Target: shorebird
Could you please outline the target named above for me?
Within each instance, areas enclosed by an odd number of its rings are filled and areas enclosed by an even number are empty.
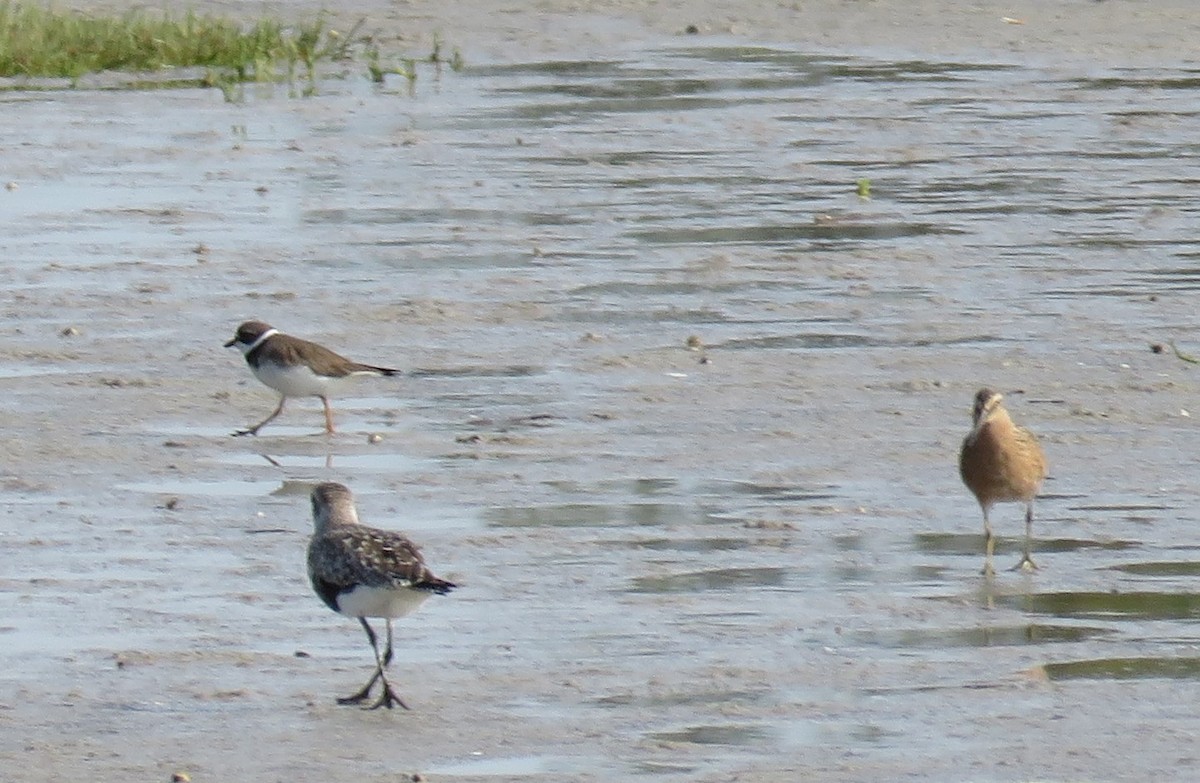
[[[369,374],[387,376],[399,374],[395,369],[358,363],[345,358],[319,344],[284,334],[262,321],[250,320],[241,324],[232,339],[223,344],[226,348],[237,346],[242,352],[254,376],[260,381],[280,393],[279,404],[271,414],[254,426],[234,432],[235,436],[256,435],[260,429],[280,414],[288,397],[316,396],[320,398],[324,406],[326,434],[334,434],[334,427],[329,396],[342,383],[353,376]]]
[[[1030,554],[1034,501],[1047,474],[1047,460],[1034,433],[1015,424],[1002,404],[1002,394],[983,387],[974,397],[973,428],[963,441],[959,461],[960,474],[964,483],[974,494],[982,510],[985,530],[986,555],[983,573],[990,575],[994,573],[992,563],[994,539],[989,517],[991,508],[996,502],[1018,501],[1026,504],[1024,549],[1022,559],[1013,570],[1036,570]]]
[[[339,704],[357,704],[367,699],[376,681],[382,681],[383,692],[370,708],[398,706],[409,709],[388,683],[385,670],[393,658],[393,620],[412,613],[432,594],[446,595],[458,585],[437,577],[427,568],[417,546],[401,533],[360,525],[351,491],[340,483],[329,482],[316,485],[311,494],[314,529],[307,551],[307,569],[313,589],[329,608],[345,616],[358,618],[374,651],[376,665],[373,675],[362,689],[354,694],[337,700]],[[386,650],[381,656],[375,631],[367,621],[367,617],[384,618],[386,623]]]

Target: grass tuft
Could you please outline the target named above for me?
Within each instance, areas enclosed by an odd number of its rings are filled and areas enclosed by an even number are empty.
[[[319,60],[345,56],[349,37],[332,34],[321,19],[291,29],[267,18],[246,26],[231,20],[188,12],[182,16],[135,10],[114,16],[92,16],[84,13],[0,0],[0,76],[61,77],[76,79],[85,74],[106,71],[151,71],[169,68],[202,67],[229,69],[248,80],[282,65],[301,63],[307,68]]]
[[[319,63],[353,59],[360,24],[346,33],[328,28],[323,15],[312,21],[288,26],[266,17],[250,24],[190,11],[182,15],[139,10],[104,16],[9,0],[0,0],[0,79],[66,78],[74,85],[85,75],[106,72],[148,72],[193,68],[202,69],[203,75],[194,79],[194,84],[220,87],[229,98],[244,82],[309,81],[308,95],[314,90]],[[378,48],[366,49],[368,75],[380,82],[385,73],[402,73],[411,80],[415,75],[406,69],[381,66]],[[435,61],[440,60],[440,41],[435,46]],[[462,62],[455,51],[456,66]]]

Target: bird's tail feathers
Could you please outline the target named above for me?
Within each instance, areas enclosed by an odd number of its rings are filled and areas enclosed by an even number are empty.
[[[357,375],[364,374],[373,374],[390,377],[399,375],[402,373],[397,369],[358,363],[354,363],[349,369],[349,374],[353,374]]]
[[[424,580],[413,585],[416,589],[423,590],[442,595],[448,594],[452,590],[458,587],[458,585],[449,581],[431,575]]]

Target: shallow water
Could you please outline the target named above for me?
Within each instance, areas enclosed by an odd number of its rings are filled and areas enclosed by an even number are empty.
[[[1190,293],[1196,289],[1194,74],[1146,69],[1089,72],[1006,63],[906,61],[720,45],[623,52],[610,61],[483,65],[374,90],[350,74],[306,101],[263,92],[230,106],[215,91],[3,93],[0,125],[11,150],[0,205],[9,222],[0,382],[6,390],[2,590],[0,758],[39,779],[122,780],[187,768],[195,779],[392,779],[404,769],[450,780],[640,778],[670,780],[1180,780],[1191,768],[1200,603],[1191,418],[1196,369],[1148,346],[1173,340],[1196,353]],[[354,623],[327,612],[309,592],[302,570],[310,485],[330,478],[354,488],[365,521],[411,531],[438,572],[465,585],[398,626],[397,683],[414,712],[378,715],[334,705],[369,673],[369,653]],[[1037,573],[983,580],[980,514],[954,469],[976,387],[1004,388],[1016,418],[1041,433],[1053,467],[1035,524]],[[334,404],[341,434],[325,439],[316,401],[295,401],[257,438],[229,438],[275,404],[222,342],[252,315],[365,360],[404,368],[404,378],[366,380]],[[1019,555],[1020,509],[996,509],[999,566]]]

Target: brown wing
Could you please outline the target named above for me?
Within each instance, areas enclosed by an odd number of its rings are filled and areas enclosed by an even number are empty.
[[[447,593],[454,585],[438,578],[426,567],[419,550],[411,541],[401,534],[358,525],[352,525],[333,529],[311,540],[308,555],[310,576],[341,588],[357,585],[376,587],[396,587],[409,586]]]
[[[1036,495],[1047,472],[1046,459],[1035,436],[1026,429],[1007,423],[990,422],[964,440],[959,460],[960,474],[964,483],[976,496],[980,503],[986,506],[999,501],[1030,500]]]
[[[319,344],[298,338],[292,338],[296,343],[284,343],[277,348],[278,355],[289,363],[303,363],[306,359],[319,374],[329,377],[344,377],[351,374],[369,372],[390,376],[398,374],[397,370],[354,362]],[[301,345],[306,356],[301,358]]]
[[[1048,473],[1048,464],[1043,450],[1036,435],[1026,428],[1015,426],[1017,446],[1020,455],[1020,459],[1027,467],[1028,480],[1039,485],[1046,477]]]

